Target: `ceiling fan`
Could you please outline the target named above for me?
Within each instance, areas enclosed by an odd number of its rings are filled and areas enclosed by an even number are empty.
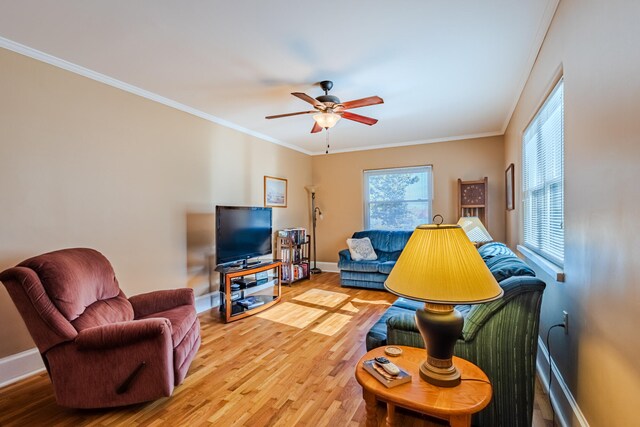
[[[314,106],[315,110],[297,112],[277,115],[267,116],[266,119],[272,119],[305,114],[312,114],[315,121],[311,133],[315,133],[320,132],[323,128],[328,129],[332,127],[342,118],[365,124],[370,126],[377,123],[377,119],[372,118],[352,113],[346,110],[384,103],[382,97],[374,96],[346,102],[341,102],[339,98],[333,95],[327,93],[333,88],[333,81],[321,81],[320,86],[325,94],[314,98],[302,92],[294,92],[293,95],[309,103]]]

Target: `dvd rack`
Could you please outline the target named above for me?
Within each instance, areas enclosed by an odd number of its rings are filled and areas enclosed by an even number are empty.
[[[310,247],[310,238],[307,233],[307,230],[303,228],[291,228],[289,229],[279,230],[277,234],[276,258],[282,262],[281,277],[282,282],[289,285],[300,280],[308,279],[310,276],[310,263],[309,259]]]

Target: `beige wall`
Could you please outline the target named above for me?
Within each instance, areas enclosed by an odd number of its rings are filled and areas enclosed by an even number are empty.
[[[346,240],[354,232],[363,229],[363,170],[374,169],[421,165],[433,165],[434,192],[433,213],[443,215],[445,222],[454,223],[458,221],[457,211],[457,179],[476,180],[488,176],[490,212],[489,229],[495,239],[500,241],[504,240],[504,151],[503,136],[493,137],[363,151],[313,156],[313,183],[319,186],[316,199],[324,214],[324,220],[318,222],[317,229],[318,261],[329,262],[337,262],[339,249],[346,248]]]
[[[640,388],[640,336],[637,331],[640,319],[640,245],[636,233],[640,203],[638,192],[640,149],[640,57],[638,53],[640,2],[619,0],[606,1],[562,0],[534,68],[506,132],[506,163],[515,162],[519,187],[521,168],[521,134],[553,83],[557,70],[563,69],[565,81],[565,262],[566,283],[556,283],[548,278],[543,302],[541,335],[546,334],[547,327],[561,321],[561,310],[567,310],[570,317],[570,335],[559,332],[552,337],[552,355],[577,402],[591,426],[636,425]],[[511,246],[522,242],[520,209],[507,216],[507,237]]]
[[[153,290],[193,285],[187,269],[187,218],[212,212],[216,204],[261,206],[263,202],[263,175],[277,176],[289,179],[289,208],[274,210],[274,228],[296,225],[308,226],[308,197],[303,186],[311,182],[311,157],[255,138],[5,50],[0,50],[0,191],[2,206],[0,213],[0,271],[28,257],[59,248],[84,246],[99,249],[112,262],[124,292],[130,295]],[[0,358],[31,348],[33,344],[4,287],[0,288]]]

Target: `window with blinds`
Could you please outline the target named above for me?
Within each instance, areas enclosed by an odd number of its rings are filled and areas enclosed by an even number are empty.
[[[413,167],[371,170],[364,171],[364,215],[365,229],[406,230],[413,230],[417,225],[431,223],[432,187],[432,166]]]
[[[523,138],[523,203],[524,225],[524,245],[535,252],[560,266],[564,264],[564,101],[563,78],[558,83],[525,131]]]

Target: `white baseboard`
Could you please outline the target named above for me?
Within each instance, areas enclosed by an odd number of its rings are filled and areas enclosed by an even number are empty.
[[[0,388],[8,385],[45,370],[44,364],[37,348],[34,348],[0,359]]]
[[[562,427],[575,426],[589,427],[589,424],[579,407],[562,376],[556,364],[549,356],[548,350],[542,338],[538,335],[538,344],[539,350],[537,354],[536,367],[538,375],[541,380],[542,386],[551,398],[551,403],[556,414],[556,418]],[[550,363],[553,377],[553,389],[549,390],[549,367]]]
[[[196,297],[195,302],[196,312],[199,314],[219,306],[219,292],[212,292]]]
[[[337,263],[333,262],[317,262],[317,267],[321,269],[324,272],[332,272],[336,273],[340,271],[339,270],[337,266]]]

